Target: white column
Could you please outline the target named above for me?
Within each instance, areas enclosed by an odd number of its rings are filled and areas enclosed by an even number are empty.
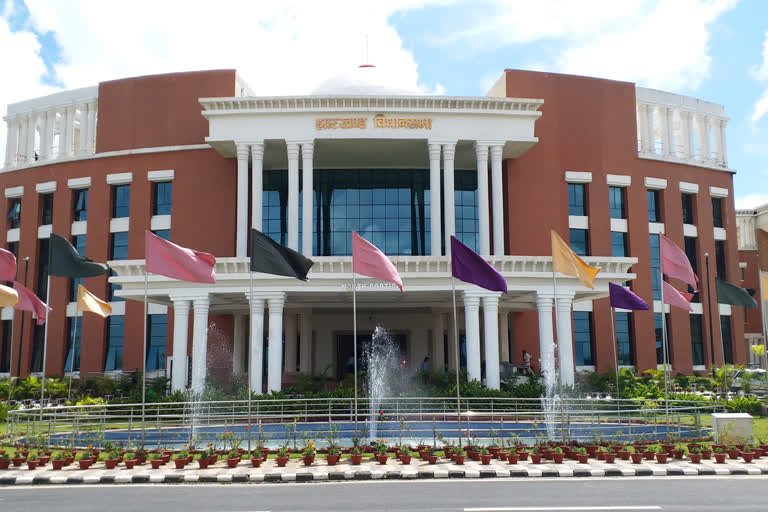
[[[720,164],[722,161],[722,146],[721,127],[721,123],[719,119],[712,117],[710,120],[712,131],[712,137],[714,148],[714,162]]]
[[[186,389],[188,378],[187,372],[188,368],[187,360],[188,344],[188,324],[190,308],[190,300],[184,299],[179,300],[173,300],[174,318],[173,336],[172,377],[171,385],[172,391],[183,391]]]
[[[655,129],[654,124],[655,110],[655,106],[650,104],[646,106],[646,121],[645,125],[646,131],[646,136],[648,143],[648,151],[651,155],[656,153],[655,144]]]
[[[18,126],[18,119],[8,117],[6,121],[7,125],[7,129],[6,150],[4,167],[8,168],[16,164]]]
[[[311,142],[301,144],[303,181],[302,192],[302,254],[308,257],[312,257],[313,239],[313,154],[314,144]]]
[[[204,389],[207,370],[207,353],[208,317],[210,301],[208,297],[195,298],[193,302],[193,336],[192,359],[192,384],[191,388],[194,393],[201,393]]]
[[[721,162],[724,167],[728,167],[727,142],[726,134],[727,120],[720,120],[720,142],[722,155],[721,156]]]
[[[78,149],[78,154],[83,154],[87,152],[88,138],[88,104],[81,104],[79,107],[80,115]]]
[[[269,327],[268,340],[268,360],[267,379],[268,383],[267,390],[268,392],[281,390],[282,376],[282,351],[283,325],[283,308],[285,300],[284,296],[279,298],[268,298]]]
[[[479,237],[478,252],[482,255],[490,255],[490,237],[488,193],[488,146],[484,144],[476,142],[475,145],[477,161],[478,203]]]
[[[665,110],[665,144],[668,157],[672,157],[677,156],[677,149],[675,144],[674,129],[674,109],[667,107]]]
[[[455,235],[456,231],[455,226],[455,188],[454,169],[455,143],[442,145],[444,174],[444,193],[443,195],[444,205],[445,251],[446,255],[450,255],[450,237]]]
[[[703,162],[707,162],[711,160],[709,125],[708,117],[703,114],[698,115],[697,130],[697,143],[699,151],[699,159]]]
[[[690,133],[689,120],[690,116],[689,111],[681,110],[679,111],[680,121],[680,136],[681,140],[679,141],[680,151],[679,157],[682,159],[690,159],[692,143],[692,138]]]
[[[306,309],[300,313],[300,333],[299,370],[301,373],[312,374],[312,342],[313,338],[312,331],[312,313],[311,309]]]
[[[298,186],[299,150],[299,144],[287,142],[288,168],[288,194],[287,217],[287,244],[289,248],[298,251],[298,197],[299,193]]]
[[[501,362],[510,362],[509,339],[509,311],[503,310],[499,312],[499,333],[500,355]]]
[[[28,114],[28,120],[26,138],[26,143],[25,147],[26,151],[26,161],[27,165],[33,164],[35,160],[35,147],[34,149],[36,131],[37,121],[38,117],[37,114]]]
[[[483,306],[484,328],[484,343],[486,378],[486,387],[490,389],[500,389],[499,347],[498,324],[498,307],[499,295],[491,295],[482,297]]]
[[[97,105],[97,101],[93,101],[88,104],[88,135],[87,148],[89,153],[95,153],[96,135]]]
[[[247,321],[247,316],[239,313],[233,313],[233,335],[232,358],[232,372],[233,376],[242,376],[245,372],[245,367],[247,360],[247,346],[245,337]]]
[[[442,238],[441,229],[441,212],[440,171],[440,162],[441,148],[440,144],[429,143],[428,147],[430,170],[430,217],[431,235],[430,239],[431,245],[431,256],[441,256],[441,242]]]
[[[491,171],[491,177],[492,181],[491,186],[493,218],[493,255],[504,255],[504,229],[503,194],[502,161],[502,157],[503,145],[490,145]]]
[[[48,153],[49,154],[48,130],[50,121],[49,120],[49,111],[45,111],[40,113],[39,117],[40,121],[40,144],[38,156],[40,161],[49,159]]]
[[[251,153],[251,182],[252,186],[251,199],[251,227],[259,231],[263,231],[262,222],[263,224],[263,168],[264,146],[264,142],[258,142],[250,145]]]
[[[637,135],[638,139],[638,151],[642,153],[647,153],[647,133],[646,129],[647,115],[647,105],[642,103],[637,103],[637,119],[638,131]]]
[[[565,386],[573,386],[575,382],[575,375],[572,322],[572,314],[571,309],[572,297],[556,297],[557,317],[557,332],[559,363],[561,384]]]
[[[253,296],[249,296],[246,292],[249,301],[250,319],[250,359],[251,357],[249,378],[251,388],[254,393],[259,394],[263,393],[263,369],[264,321],[264,299]]]
[[[296,312],[291,310],[285,312],[283,323],[284,321],[284,329],[285,337],[284,346],[285,354],[284,358],[285,362],[284,367],[286,374],[295,373],[297,368],[297,358],[298,316]]]
[[[438,311],[433,311],[432,316],[432,353],[431,357],[432,361],[432,371],[439,371],[445,364],[444,341],[444,314]]]
[[[66,106],[65,114],[63,115],[64,129],[64,136],[59,138],[63,139],[63,150],[59,152],[64,156],[72,156],[74,147],[74,119],[75,109],[74,105]]]
[[[555,376],[554,345],[553,331],[552,312],[553,305],[551,296],[541,295],[537,295],[536,300],[538,315],[539,332],[540,354],[540,370],[544,376],[546,386],[549,392],[553,389],[556,381]]]
[[[236,143],[237,165],[237,181],[236,204],[236,257],[247,257],[248,226],[247,224],[248,210],[248,167],[249,145],[240,143]]]
[[[479,308],[480,296],[472,295],[468,295],[465,291],[464,296],[465,328],[466,349],[468,380],[481,380],[480,341]]]

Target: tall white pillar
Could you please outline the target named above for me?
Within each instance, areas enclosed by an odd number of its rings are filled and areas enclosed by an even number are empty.
[[[262,222],[263,224],[263,168],[264,146],[264,142],[258,142],[250,145],[251,153],[251,182],[252,186],[251,199],[251,227],[259,231],[263,231]]]
[[[34,113],[27,115],[28,119],[25,150],[26,150],[26,162],[28,166],[35,162],[35,138],[37,126],[38,115]]]
[[[72,156],[74,147],[74,126],[75,108],[73,104],[66,107],[65,114],[63,117],[64,126],[63,149],[64,150],[59,152],[64,156]]]
[[[491,185],[493,220],[493,255],[504,255],[504,229],[503,194],[502,161],[502,157],[503,145],[498,144],[490,146],[491,170],[491,177],[492,181]]]
[[[236,143],[237,165],[237,181],[236,204],[236,257],[247,257],[248,228],[247,224],[248,204],[248,167],[249,145],[240,143]]]
[[[648,146],[646,125],[647,121],[647,105],[639,102],[637,105],[638,143],[639,151],[642,153],[648,153]]]
[[[96,135],[97,107],[97,101],[93,101],[88,104],[88,135],[87,148],[89,153],[95,153]]]
[[[300,332],[299,371],[302,373],[311,374],[313,369],[312,366],[312,342],[313,338],[312,329],[312,309],[306,309],[300,313]]]
[[[282,368],[283,308],[285,300],[284,296],[279,298],[273,297],[268,299],[269,328],[268,337],[268,349],[267,392],[280,391],[282,382]]]
[[[89,128],[88,123],[88,103],[79,105],[80,118],[79,129],[79,136],[77,154],[84,154],[87,152],[88,138],[89,137],[88,132]]]
[[[247,346],[245,336],[246,332],[247,316],[239,313],[233,313],[233,335],[232,358],[232,372],[233,376],[240,376],[244,374],[247,360]]]
[[[188,366],[187,362],[188,344],[188,324],[190,308],[190,300],[184,299],[173,300],[174,319],[173,338],[172,372],[171,383],[172,391],[185,391],[188,380]]]
[[[39,117],[40,121],[40,143],[38,157],[40,161],[48,159],[49,150],[48,149],[49,146],[48,139],[49,113],[48,110],[40,113]]]
[[[440,167],[441,145],[430,143],[428,146],[430,170],[430,218],[431,234],[430,238],[431,246],[431,256],[441,256],[441,243],[442,239],[441,228],[441,214]]]
[[[712,137],[714,149],[714,158],[715,163],[722,164],[722,144],[721,127],[721,123],[720,119],[712,117],[710,120],[712,132]]]
[[[490,389],[500,389],[499,345],[498,326],[498,307],[499,295],[482,296],[484,325],[484,345],[486,377],[486,387]]]
[[[298,211],[299,189],[298,185],[299,153],[299,144],[287,142],[288,168],[288,194],[287,217],[287,244],[289,248],[298,251]]]
[[[249,302],[250,322],[250,354],[249,375],[250,385],[253,392],[257,394],[262,394],[263,390],[263,364],[264,342],[264,314],[265,308],[264,299],[255,296],[251,296],[246,293]]]
[[[465,328],[466,349],[468,380],[476,380],[481,381],[480,339],[479,310],[479,296],[475,295],[468,295],[465,291],[464,296]]]
[[[301,143],[302,163],[302,180],[303,184],[302,189],[302,254],[308,257],[312,257],[313,247],[313,156],[314,144],[311,142]]]
[[[646,106],[646,121],[645,125],[646,131],[646,136],[648,143],[648,153],[652,154],[656,154],[655,135],[655,128],[654,124],[655,116],[655,106],[650,104]]]
[[[445,364],[444,341],[444,314],[438,311],[433,311],[432,316],[432,371],[440,371]]]
[[[285,353],[284,358],[285,362],[284,367],[285,374],[295,373],[297,368],[297,358],[298,316],[296,312],[292,310],[287,310],[284,315],[284,330],[285,336],[284,347]]]
[[[500,360],[503,362],[510,362],[509,337],[509,311],[501,310],[499,313],[499,333],[500,355]]]
[[[4,167],[8,168],[15,165],[17,157],[18,120],[9,116],[6,121],[7,127],[6,150]]]
[[[488,145],[477,142],[475,144],[477,163],[478,201],[479,237],[478,251],[482,256],[490,255],[490,234],[488,192]]]
[[[206,295],[205,297],[195,298],[193,302],[193,336],[192,359],[192,384],[191,388],[194,393],[200,393],[204,390],[207,371],[207,355],[208,317],[210,301]]]
[[[544,377],[545,383],[548,391],[553,390],[556,381],[555,376],[554,345],[552,314],[553,305],[551,296],[537,294],[536,300],[538,316],[540,354],[540,370]]]
[[[720,120],[720,132],[719,130],[720,135],[721,157],[721,162],[724,167],[728,167],[727,142],[726,134],[727,120]]]
[[[699,159],[703,162],[709,162],[711,158],[710,135],[709,130],[710,128],[708,116],[702,114],[698,114],[697,131],[697,143],[699,151]]]
[[[677,156],[677,149],[675,145],[674,128],[674,109],[667,107],[664,110],[665,115],[664,128],[664,143],[666,151],[666,155],[669,157]]]
[[[455,175],[454,171],[455,143],[442,145],[444,174],[444,193],[443,195],[444,205],[445,251],[446,255],[450,255],[450,237],[456,235],[455,222]]]
[[[556,298],[557,315],[557,333],[560,376],[562,386],[573,386],[575,382],[575,371],[573,341],[572,318],[571,308],[572,300],[572,296],[564,297],[561,296]]]

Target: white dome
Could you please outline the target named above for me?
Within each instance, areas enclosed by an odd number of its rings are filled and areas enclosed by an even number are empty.
[[[423,92],[414,86],[398,83],[399,75],[395,73],[388,73],[372,65],[363,65],[352,70],[332,77],[326,80],[313,90],[311,94],[319,96],[344,95],[363,95],[388,96],[411,95],[423,95]]]

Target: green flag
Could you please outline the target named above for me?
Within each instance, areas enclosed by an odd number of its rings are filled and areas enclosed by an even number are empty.
[[[90,260],[79,254],[75,248],[65,239],[57,235],[52,233],[49,242],[49,266],[48,271],[51,276],[74,278],[82,278],[93,277],[105,274],[109,271],[109,267],[103,263],[97,263]]]
[[[757,308],[757,303],[748,292],[744,289],[716,278],[716,286],[717,302],[723,304],[727,304],[749,308]]]

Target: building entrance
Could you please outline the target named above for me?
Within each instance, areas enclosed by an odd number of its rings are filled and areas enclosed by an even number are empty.
[[[337,339],[337,380],[343,380],[344,376],[353,373],[354,363],[354,358],[353,335],[349,334],[338,334]],[[367,365],[365,355],[368,347],[372,341],[372,332],[357,335],[357,342],[358,371],[367,372]],[[396,348],[399,352],[399,358],[404,366],[408,366],[413,363],[407,360],[407,335],[390,333],[390,336]]]

